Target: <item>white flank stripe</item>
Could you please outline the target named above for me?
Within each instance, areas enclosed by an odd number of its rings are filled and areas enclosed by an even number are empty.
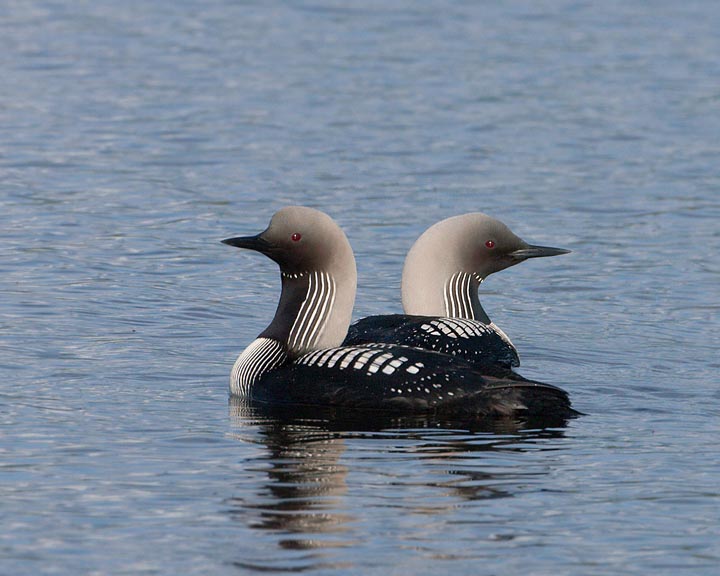
[[[254,384],[259,378],[263,374],[280,364],[285,357],[284,351],[279,347],[270,347],[264,356],[257,362],[255,371],[252,375],[252,383]]]
[[[248,395],[252,387],[262,375],[285,362],[287,357],[281,344],[275,340],[266,338],[258,338],[249,345],[238,357],[231,372],[230,385],[231,393],[237,395],[244,396]]]
[[[249,387],[252,383],[252,375],[255,370],[255,366],[258,358],[264,355],[270,341],[266,339],[257,339],[250,344],[237,360],[234,369],[236,378],[235,380],[242,388]]]
[[[271,363],[275,355],[275,351],[270,340],[257,351],[257,352],[250,360],[242,373],[243,379],[243,383],[247,383],[248,386],[252,385]]]

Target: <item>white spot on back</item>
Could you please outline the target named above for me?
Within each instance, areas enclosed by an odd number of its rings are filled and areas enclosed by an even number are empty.
[[[330,368],[334,367],[340,357],[347,353],[347,348],[340,348],[329,358],[328,363],[328,368]]]
[[[429,324],[424,324],[419,328],[424,331],[429,333],[431,335],[436,336],[440,336],[441,334],[440,332],[435,329]]]
[[[357,348],[348,353],[343,359],[339,367],[341,370],[347,368],[351,364],[354,359],[366,350],[363,348]]]
[[[354,369],[361,369],[368,361],[371,356],[377,353],[375,350],[367,350],[358,358],[353,366]]]
[[[434,320],[430,323],[438,328],[439,328],[442,333],[451,338],[457,338],[456,332],[450,328],[446,322],[442,320]]]
[[[392,353],[383,353],[374,359],[368,368],[368,373],[376,373],[380,368],[383,364],[392,358]]]

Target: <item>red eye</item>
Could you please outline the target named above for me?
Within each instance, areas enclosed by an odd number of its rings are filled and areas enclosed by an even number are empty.
[[[489,240],[485,242],[485,246],[490,249],[494,248],[495,247],[495,243],[493,240]]]
[[[298,242],[302,237],[300,233],[296,232],[291,235],[291,240],[294,242]]]

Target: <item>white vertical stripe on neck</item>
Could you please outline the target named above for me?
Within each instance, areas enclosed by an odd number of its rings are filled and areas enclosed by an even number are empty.
[[[464,272],[458,272],[449,278],[446,284],[444,292],[444,298],[446,313],[447,317],[458,318],[475,319],[475,315],[472,304],[472,279],[471,275]]]
[[[317,341],[330,316],[335,298],[335,281],[327,272],[316,271],[308,274],[308,291],[301,305],[288,337],[288,348],[296,353],[303,353],[313,347]]]
[[[459,274],[456,274],[452,279],[450,294],[450,299],[452,303],[452,317],[456,317],[460,315],[459,304],[458,284],[459,282]]]

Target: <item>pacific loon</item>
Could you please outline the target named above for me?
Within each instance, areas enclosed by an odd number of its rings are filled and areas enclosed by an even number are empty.
[[[273,216],[267,229],[256,236],[230,238],[222,241],[229,245],[258,251],[275,261],[280,266],[282,289],[279,303],[273,321],[238,357],[231,372],[230,391],[233,395],[269,403],[337,406],[346,409],[377,409],[397,412],[426,411],[482,417],[489,416],[566,417],[575,415],[566,392],[557,387],[525,379],[513,372],[506,377],[483,374],[469,362],[457,357],[415,347],[377,342],[341,347],[350,322],[356,287],[356,267],[353,253],[345,234],[327,214],[307,207],[293,206],[281,209]]]
[[[344,345],[355,345],[370,342],[382,342],[420,347],[461,357],[486,370],[493,366],[508,368],[519,366],[519,357],[516,349],[506,334],[491,321],[479,301],[478,289],[483,280],[493,273],[515,265],[528,259],[566,254],[569,250],[529,244],[513,233],[504,223],[485,214],[477,212],[448,218],[433,225],[422,234],[408,252],[403,269],[401,290],[403,307],[406,314],[368,316],[351,325]]]

